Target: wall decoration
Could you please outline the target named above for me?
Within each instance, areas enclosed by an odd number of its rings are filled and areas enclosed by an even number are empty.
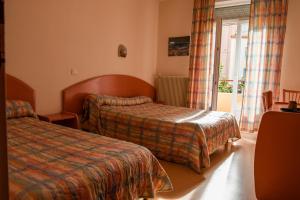
[[[190,40],[190,36],[185,36],[183,37],[171,37],[169,38],[168,47],[168,56],[188,56],[189,54]]]
[[[118,48],[118,56],[121,57],[125,58],[127,55],[127,49],[124,45],[120,44]]]

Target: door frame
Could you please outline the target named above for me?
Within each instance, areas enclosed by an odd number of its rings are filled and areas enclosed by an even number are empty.
[[[220,61],[221,57],[220,58],[221,53],[222,35],[223,19],[219,17],[218,16],[215,20],[216,25],[215,34],[215,41],[214,62],[213,75],[212,92],[212,96],[211,109],[213,110],[217,110],[218,96],[218,88],[220,75],[219,72]],[[247,18],[237,18],[231,20],[236,21],[239,23],[240,27],[244,20],[245,21],[250,20]]]
[[[219,75],[220,58],[221,50],[222,29],[222,18],[217,18],[215,19],[216,25],[215,43],[214,60],[213,76],[212,95],[212,100],[211,109],[213,110],[217,110],[218,93]]]

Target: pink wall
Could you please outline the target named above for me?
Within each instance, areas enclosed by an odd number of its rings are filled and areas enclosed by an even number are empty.
[[[153,77],[156,73],[164,75],[188,75],[189,57],[167,57],[167,44],[169,36],[182,36],[190,34],[192,17],[193,0],[166,0],[162,1],[154,0],[90,0],[84,3],[80,0],[25,0],[8,0],[6,4],[6,63],[7,72],[23,80],[37,90],[37,112],[42,113],[53,113],[61,110],[61,91],[68,86],[81,80],[100,75],[113,73],[134,75],[153,84]],[[284,53],[282,79],[282,88],[300,89],[300,79],[298,78],[300,71],[298,55],[300,43],[299,37],[300,31],[298,24],[300,17],[300,1],[290,0],[288,23]],[[128,47],[128,57],[124,59],[117,57],[117,47],[121,42]],[[71,75],[72,68],[78,71],[78,75]]]
[[[87,1],[77,0],[7,0],[5,9],[6,17],[6,66],[7,72],[23,80],[35,88],[37,95],[37,112],[42,113],[52,113],[61,111],[61,91],[68,86],[81,80],[100,75],[113,73],[122,74],[127,74],[139,77],[151,83],[156,71],[158,12],[159,0],[91,0]],[[128,57],[125,59],[117,57],[117,48],[120,43],[125,44],[128,48]],[[71,69],[78,71],[78,75],[71,75]]]
[[[159,9],[159,23],[158,46],[158,51],[157,70],[158,74],[165,75],[188,75],[189,60],[189,56],[184,56],[168,57],[168,37],[185,36],[190,35],[191,31],[192,24],[192,20],[193,0],[166,0],[160,2]]]
[[[167,52],[167,47],[168,37],[173,36],[189,35],[191,30],[193,0],[165,0],[161,2],[160,1],[159,16],[158,55],[157,72],[164,75],[188,75],[188,69],[189,61],[188,57],[168,57]],[[300,62],[299,57],[300,37],[300,28],[299,24],[300,16],[300,0],[289,0],[289,6],[287,28],[286,36],[283,59],[282,73],[281,80],[282,88],[286,88],[300,90]]]

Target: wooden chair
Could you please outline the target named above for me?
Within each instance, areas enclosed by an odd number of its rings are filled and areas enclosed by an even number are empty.
[[[263,106],[265,112],[272,107],[273,102],[272,97],[273,99],[273,95],[271,90],[268,91],[264,92],[263,92],[262,96]]]
[[[291,90],[283,89],[283,102],[296,101],[299,105],[300,103],[300,91]]]
[[[300,190],[299,186],[300,176],[300,160],[299,151],[300,131],[300,127],[299,123],[300,119],[300,114],[296,113],[274,112],[268,112],[263,115],[261,123],[259,128],[255,152],[254,167],[255,189],[257,199],[262,200],[266,199],[270,200],[275,199],[300,199]]]

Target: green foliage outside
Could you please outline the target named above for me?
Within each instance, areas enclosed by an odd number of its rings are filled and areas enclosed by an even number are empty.
[[[232,93],[233,91],[232,81],[224,80],[222,80],[222,77],[221,77],[224,66],[222,64],[219,68],[219,72],[220,78],[218,86],[218,92],[223,93]],[[245,87],[245,81],[241,80],[239,80],[238,87],[238,93],[242,93],[242,92]]]
[[[232,93],[232,85],[228,82],[224,80],[220,80],[219,83],[218,88],[218,92],[225,93]]]

